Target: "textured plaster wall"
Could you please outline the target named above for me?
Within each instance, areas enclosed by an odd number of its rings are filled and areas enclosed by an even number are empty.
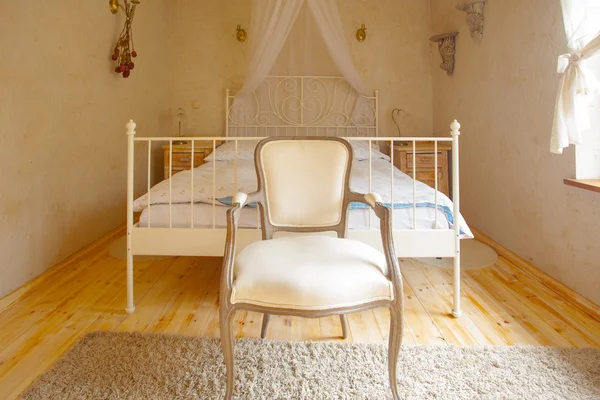
[[[162,134],[161,126],[167,126],[166,97],[168,82],[163,62],[165,41],[167,2],[145,1],[138,10],[134,24],[137,52],[136,67],[127,81],[113,73],[114,65],[109,59],[113,45],[124,21],[124,16],[115,17],[108,11],[108,2],[71,0],[56,2],[24,0],[0,2],[0,150],[2,154],[2,176],[0,180],[0,298],[122,223],[125,218],[125,185],[126,145],[124,124],[130,118],[137,120],[139,132],[148,135]]]
[[[134,24],[138,56],[132,76],[125,81],[111,71],[115,66],[109,59],[113,44],[122,27],[124,17],[110,15],[106,2],[83,2],[72,0],[54,2],[25,1],[0,3],[0,47],[3,56],[0,65],[0,143],[4,168],[0,188],[0,298],[104,234],[124,221],[126,144],[123,125],[131,117],[138,123],[138,133],[145,136],[176,134],[176,111],[180,106],[185,110],[184,133],[203,135],[221,134],[224,123],[224,88],[236,90],[242,85],[246,69],[248,45],[237,42],[234,37],[235,24],[250,25],[250,1],[207,2],[180,0],[141,2]],[[401,123],[405,134],[422,135],[432,134],[432,89],[429,45],[422,39],[428,35],[429,3],[418,1],[409,2],[352,0],[340,2],[343,22],[356,64],[368,87],[381,89],[381,110],[383,133],[390,136],[396,133],[389,116],[392,108],[400,107],[406,110]],[[368,24],[369,39],[360,45],[352,37],[360,23]],[[154,152],[154,181],[160,176],[160,153],[157,147]],[[144,190],[144,168],[138,168],[137,192]],[[137,144],[139,167],[145,164],[145,149]],[[325,67],[317,56],[315,74]]]
[[[598,194],[563,185],[562,179],[575,176],[574,148],[568,148],[562,156],[549,153],[549,138],[559,77],[556,71],[556,57],[567,51],[559,0],[489,0],[485,9],[485,29],[483,43],[477,44],[470,38],[463,14],[455,9],[456,0],[431,0],[431,34],[458,30],[460,34],[457,41],[456,67],[454,76],[448,78],[438,67],[440,56],[434,52],[432,59],[433,69],[434,131],[446,133],[449,120],[456,118],[462,123],[461,148],[461,208],[469,223],[541,269],[596,303],[600,303],[600,268],[598,238],[600,227],[600,198]]]
[[[184,0],[142,2],[134,22],[138,65],[127,82],[110,72],[114,66],[108,58],[124,19],[108,13],[106,2],[41,2],[26,0],[18,2],[0,2],[0,144],[4,169],[0,183],[0,298],[124,221],[126,145],[123,124],[129,117],[138,121],[138,133],[148,136],[176,133],[175,111],[181,106],[185,111],[184,133],[203,135],[222,134],[225,87],[237,90],[242,84],[246,68],[248,44],[238,43],[233,36],[236,24],[250,25],[250,1],[203,2]],[[555,71],[556,56],[566,51],[558,0],[490,0],[486,7],[486,29],[483,43],[477,46],[468,35],[463,14],[454,9],[456,0],[406,1],[384,0],[350,0],[339,3],[346,33],[357,68],[368,86],[380,89],[381,133],[393,136],[396,132],[389,115],[394,107],[406,109],[401,122],[404,135],[445,135],[453,117],[463,123],[461,170],[462,210],[471,224],[585,296],[600,304],[597,235],[600,225],[600,195],[565,186],[561,179],[575,176],[574,149],[568,149],[562,157],[548,153],[548,142],[558,77]],[[456,71],[451,79],[440,70],[437,48],[426,40],[431,34],[459,30]],[[367,24],[368,40],[361,44],[354,41],[354,32],[361,23]],[[160,175],[160,153],[155,151],[154,180]],[[138,169],[138,192],[143,190],[145,169]],[[327,68],[317,59],[312,61],[317,68]],[[138,166],[146,162],[142,153]]]
[[[346,0],[338,2],[347,39],[351,47],[353,58],[360,74],[369,88],[380,90],[380,111],[382,135],[397,135],[397,130],[390,117],[391,110],[397,107],[405,109],[401,122],[404,135],[432,135],[432,91],[430,49],[427,40],[429,33],[429,1],[365,0]],[[172,5],[172,39],[175,83],[170,105],[172,109],[183,108],[186,114],[184,126],[185,133],[203,135],[221,134],[224,128],[224,89],[228,87],[235,93],[242,85],[247,66],[248,42],[240,43],[235,40],[235,26],[240,23],[247,28],[249,36],[253,34],[250,24],[251,2],[246,0],[233,0],[222,2],[203,2],[184,0],[173,0]],[[311,75],[331,72],[329,60],[314,57],[311,63],[314,69]],[[367,25],[368,39],[363,43],[358,43],[354,37],[356,30],[363,23]]]

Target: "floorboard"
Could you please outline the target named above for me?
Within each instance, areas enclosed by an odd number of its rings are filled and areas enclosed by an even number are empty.
[[[221,259],[182,257],[139,262],[135,266],[135,288],[136,312],[130,315],[125,314],[125,262],[111,257],[106,250],[111,240],[100,240],[94,248],[88,248],[0,301],[0,399],[13,399],[86,333],[100,330],[152,332],[212,337],[219,337],[218,299]],[[404,344],[469,345],[544,345],[600,348],[600,322],[568,301],[560,294],[522,270],[502,256],[492,268],[464,272],[462,278],[463,317],[457,320],[451,316],[453,290],[451,270],[428,267],[410,260],[402,260],[405,295]],[[273,340],[342,340],[339,316],[316,319],[272,316],[266,337]],[[349,342],[387,343],[390,312],[382,308],[349,315]],[[233,328],[236,337],[260,337],[262,314],[240,311],[235,314]]]

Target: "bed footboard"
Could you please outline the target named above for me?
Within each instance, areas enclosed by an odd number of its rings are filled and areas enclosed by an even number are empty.
[[[453,314],[457,317],[461,315],[460,302],[460,244],[461,234],[459,192],[459,165],[458,142],[460,125],[455,120],[451,125],[451,138],[429,137],[347,137],[348,141],[362,141],[367,143],[369,151],[368,162],[368,190],[372,191],[371,149],[374,142],[386,142],[393,148],[394,143],[399,141],[406,142],[413,148],[412,189],[412,204],[408,211],[412,211],[412,229],[394,229],[393,233],[396,247],[396,252],[399,257],[454,257],[454,284],[455,292]],[[168,196],[169,218],[168,227],[153,227],[150,219],[145,227],[134,223],[134,150],[136,143],[144,143],[148,148],[147,205],[148,212],[153,206],[151,191],[151,149],[154,142],[165,142],[172,144],[176,138],[168,137],[135,137],[135,122],[129,121],[126,132],[128,141],[127,182],[127,313],[135,310],[133,294],[133,255],[212,256],[223,256],[226,230],[224,226],[219,226],[216,221],[216,207],[223,207],[216,199],[216,188],[221,184],[217,181],[216,162],[212,162],[211,202],[212,220],[209,227],[195,227],[193,223],[194,203],[194,169],[190,170],[190,223],[185,226],[174,226],[171,219],[172,199],[172,180],[168,180]],[[452,141],[452,213],[454,221],[450,228],[439,228],[437,211],[432,229],[418,229],[416,224],[418,207],[416,170],[417,170],[415,149],[417,141],[432,141],[436,150],[438,142]],[[371,226],[370,216],[368,229],[349,229],[348,237],[364,242],[376,248],[381,248],[380,235],[377,227]],[[254,229],[239,229],[238,250],[254,241],[261,240],[260,224],[258,220]],[[261,139],[244,137],[186,137],[192,144],[192,158],[194,141],[213,141],[213,151],[217,148],[217,142],[226,142],[231,141],[235,142],[236,156],[239,141]],[[388,206],[392,206],[392,215],[398,212],[394,186],[394,168],[393,151],[390,158],[389,202]],[[433,205],[436,210],[441,207],[436,175],[435,181]],[[237,160],[234,165],[237,169]],[[237,179],[234,184],[237,188]]]

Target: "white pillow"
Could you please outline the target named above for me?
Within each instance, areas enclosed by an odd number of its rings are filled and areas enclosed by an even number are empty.
[[[215,152],[216,154],[216,161],[232,161],[235,157],[235,141],[228,141],[215,149],[217,150],[204,159],[207,162],[215,160]],[[254,152],[259,140],[238,140],[237,157],[238,160],[254,160]],[[350,141],[351,145],[353,149],[354,157],[356,161],[368,160],[369,156],[368,141]],[[380,152],[377,144],[372,143],[371,147],[372,159],[383,159],[389,161],[390,157]]]
[[[369,146],[367,141],[350,141],[352,146],[354,154],[354,160],[359,161],[368,160],[369,156]],[[372,159],[383,159],[389,162],[390,157],[384,154],[379,151],[379,145],[375,143],[371,143],[371,155]]]
[[[215,160],[215,152],[217,161],[232,161],[235,157],[235,141],[228,141],[215,149],[217,150],[204,159],[206,162]],[[259,140],[256,140],[239,140],[237,148],[237,160],[254,160],[254,152]]]

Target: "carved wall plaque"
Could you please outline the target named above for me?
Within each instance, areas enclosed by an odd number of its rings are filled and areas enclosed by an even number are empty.
[[[433,36],[429,39],[433,42],[438,43],[439,51],[442,58],[442,63],[440,64],[440,68],[446,71],[448,75],[452,75],[454,69],[455,59],[455,38],[458,34],[458,32],[450,32],[452,33],[447,33]]]
[[[484,19],[483,15],[483,11],[485,4],[486,0],[469,0],[455,6],[457,9],[466,13],[466,21],[472,37],[477,43],[481,43],[483,35]]]

